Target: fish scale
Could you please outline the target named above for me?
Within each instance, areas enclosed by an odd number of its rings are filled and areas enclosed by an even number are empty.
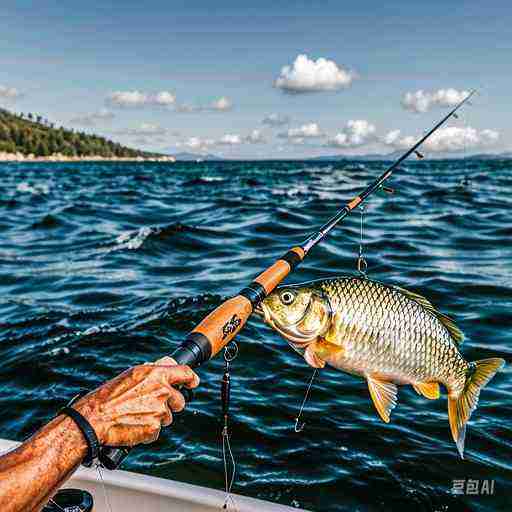
[[[442,383],[446,386],[455,385],[456,378],[450,378],[451,372],[444,371],[447,365],[458,367],[463,371],[467,368],[467,364],[454,346],[454,342],[445,326],[431,313],[397,289],[366,278],[355,278],[351,277],[322,281],[320,287],[329,300],[334,314],[342,312],[338,329],[339,343],[347,348],[342,360],[336,362],[342,365],[344,370],[351,372],[361,366],[361,360],[365,359],[367,370],[371,372],[386,373],[399,380],[426,380],[433,379]]]

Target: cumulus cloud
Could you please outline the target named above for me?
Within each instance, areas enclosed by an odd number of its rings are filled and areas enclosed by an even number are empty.
[[[225,134],[217,143],[217,144],[222,145],[238,145],[242,143],[242,139],[240,135],[234,134]]]
[[[167,129],[160,126],[156,124],[148,123],[142,123],[137,127],[124,130],[116,132],[121,135],[140,136],[161,136],[167,134]]]
[[[414,92],[408,92],[403,95],[401,102],[402,107],[407,110],[417,113],[424,113],[435,107],[447,107],[454,106],[460,102],[469,95],[469,91],[463,90],[459,91],[452,88],[448,88],[430,92],[421,90]]]
[[[444,127],[435,132],[422,146],[425,150],[433,152],[459,152],[468,149],[481,149],[492,146],[498,142],[500,135],[497,131],[490,129],[478,130],[471,127]],[[420,137],[402,136],[401,130],[394,130],[387,133],[382,139],[383,143],[395,149],[406,149],[413,145]]]
[[[349,148],[361,146],[374,141],[376,138],[376,129],[374,125],[365,120],[349,120],[343,129],[338,133],[326,141],[326,146],[342,148]]]
[[[277,135],[281,138],[294,139],[297,143],[298,141],[297,139],[311,138],[315,138],[322,137],[323,133],[318,124],[316,123],[309,123],[296,128],[291,128],[284,132]]]
[[[289,116],[274,113],[268,115],[263,118],[262,123],[263,124],[270,126],[282,126],[287,124],[291,121],[290,120]]]
[[[307,55],[301,54],[296,57],[294,64],[284,66],[275,82],[275,87],[279,88],[288,93],[300,93],[324,91],[333,91],[350,86],[357,74],[340,66],[333,61],[323,58],[318,58],[317,60],[309,59]]]
[[[205,151],[214,144],[214,141],[209,139],[204,139],[200,137],[190,137],[184,141],[176,143],[176,146],[196,151]]]
[[[200,105],[182,104],[176,105],[176,112],[189,113],[195,112],[214,111],[223,112],[231,110],[233,107],[233,103],[228,97],[222,96],[213,101],[209,104],[205,105]]]
[[[0,99],[11,101],[18,99],[20,99],[23,95],[18,89],[11,87],[0,85]]]
[[[139,108],[152,105],[163,106],[169,106],[174,104],[176,99],[175,95],[168,91],[162,91],[152,94],[151,94],[136,90],[132,91],[115,91],[107,96],[106,103],[114,107],[123,108]]]
[[[152,99],[154,104],[166,106],[174,104],[176,100],[176,98],[174,94],[167,91],[161,91],[149,99]]]
[[[245,136],[244,140],[248,143],[252,144],[265,143],[266,141],[265,137],[264,136],[260,130],[256,129],[253,130],[253,131],[246,136]]]
[[[92,127],[103,121],[111,121],[115,117],[113,113],[107,109],[100,109],[99,111],[89,114],[82,116],[78,116],[70,120],[70,123],[73,124],[83,126]]]

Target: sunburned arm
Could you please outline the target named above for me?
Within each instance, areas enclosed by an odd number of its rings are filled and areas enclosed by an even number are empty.
[[[199,377],[187,366],[176,366],[172,359],[164,358],[154,364],[141,365],[128,370],[78,401],[74,406],[89,422],[94,429],[101,444],[113,446],[133,446],[140,443],[149,443],[157,440],[162,426],[168,426],[172,421],[172,412],[181,411],[185,405],[183,395],[172,386],[181,385],[194,389],[199,383]],[[73,473],[87,454],[87,445],[82,433],[71,418],[61,415],[53,420],[18,448],[0,458],[0,512],[28,512],[39,511]]]
[[[31,438],[15,450],[0,458],[0,500],[1,510],[6,512],[37,511],[41,509],[77,468],[87,453],[87,446],[81,432],[71,419],[60,415]]]

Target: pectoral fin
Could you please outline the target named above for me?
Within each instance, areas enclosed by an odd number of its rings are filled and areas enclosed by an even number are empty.
[[[439,384],[436,382],[420,382],[412,385],[414,389],[415,389],[417,393],[431,400],[438,399],[440,395]]]
[[[392,409],[396,406],[397,400],[397,388],[395,384],[381,380],[375,377],[367,376],[368,387],[374,404],[380,416],[384,422],[389,423]]]
[[[304,358],[309,365],[315,368],[323,368],[326,364],[324,360],[323,360],[317,355],[316,350],[315,343],[311,343],[306,349],[304,354]]]

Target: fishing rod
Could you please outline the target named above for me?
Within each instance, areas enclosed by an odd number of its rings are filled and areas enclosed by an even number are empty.
[[[364,190],[350,201],[331,218],[301,244],[293,247],[258,276],[235,296],[227,300],[206,316],[192,331],[183,342],[171,355],[178,364],[196,367],[212,358],[228,344],[243,328],[257,305],[281,283],[304,259],[311,249],[323,240],[334,227],[367,198],[382,187],[384,182],[389,179],[395,169],[449,119],[475,94],[476,90],[473,90],[430,130]],[[104,447],[100,459],[104,466],[111,470],[117,468],[127,455],[130,448]]]

